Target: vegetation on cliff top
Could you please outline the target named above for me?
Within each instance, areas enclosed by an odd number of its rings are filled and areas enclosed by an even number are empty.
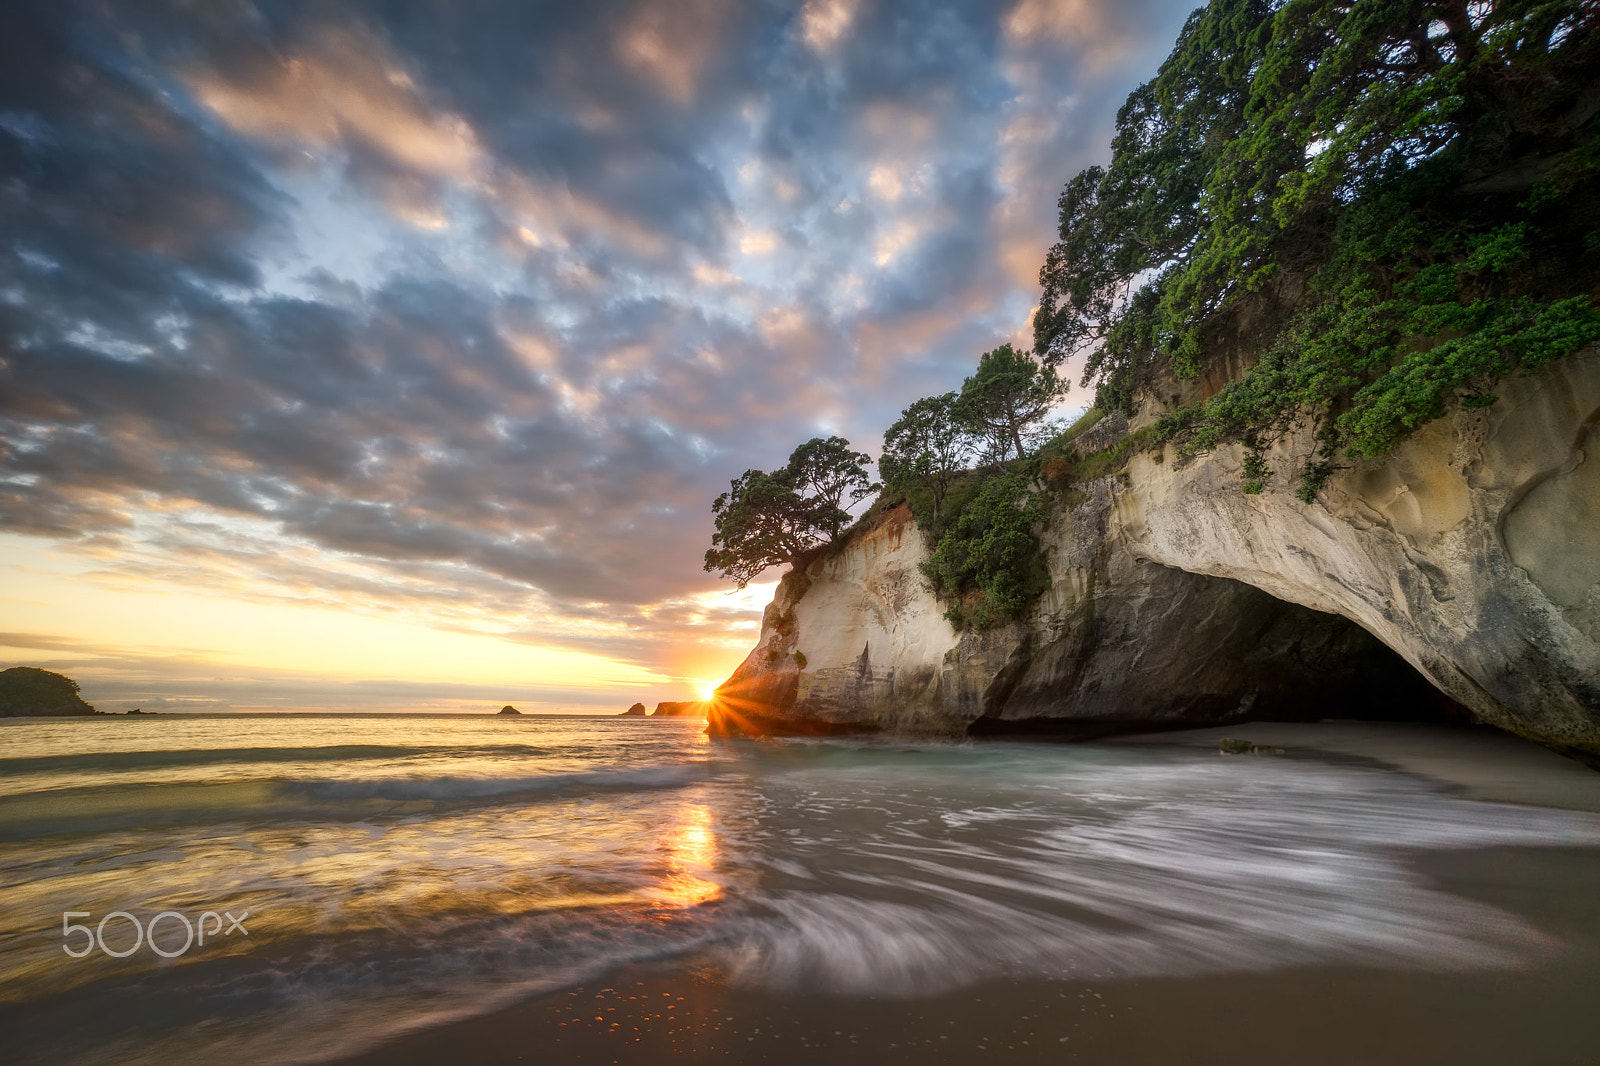
[[[77,682],[59,673],[38,668],[19,666],[0,671],[0,717],[29,716],[87,715],[95,713],[94,708],[82,700]]]
[[[1036,530],[1045,516],[1037,450],[1057,428],[1046,417],[1067,388],[1053,370],[1006,344],[984,354],[960,391],[916,401],[885,434],[884,455],[879,464],[887,495],[905,498],[934,548],[921,568],[933,591],[946,603],[946,617],[959,629],[983,629],[1017,617],[1050,585]]]
[[[1068,183],[1060,199],[1060,235],[1041,272],[1043,295],[1034,321],[1036,352],[1049,364],[1086,351],[1085,382],[1098,384],[1098,407],[1131,412],[1136,392],[1168,373],[1187,378],[1232,357],[1255,366],[1209,399],[1164,417],[1157,435],[1193,452],[1235,439],[1250,447],[1256,492],[1265,476],[1264,449],[1293,427],[1312,424],[1322,446],[1301,471],[1300,495],[1309,502],[1341,456],[1378,457],[1455,402],[1491,404],[1495,383],[1600,340],[1600,207],[1595,192],[1600,156],[1600,9],[1582,0],[1423,3],[1408,0],[1216,0],[1191,18],[1157,77],[1131,94],[1120,113],[1111,166],[1087,168]]]
[[[833,540],[850,523],[849,507],[878,491],[880,486],[870,482],[865,466],[872,458],[864,453],[851,451],[847,439],[836,437],[812,439],[796,448],[785,467],[775,471],[747,470],[713,504],[716,530],[704,561],[704,569],[734,579],[740,589],[769,567],[789,563],[810,549]]]
[[[983,628],[1017,616],[1049,585],[1035,530],[1044,516],[1037,449],[1056,429],[1045,418],[1067,388],[1051,368],[1006,344],[983,354],[961,390],[915,401],[887,431],[879,466],[885,485],[869,484],[864,464],[871,459],[841,438],[815,439],[797,448],[784,470],[747,470],[712,504],[717,526],[704,566],[744,585],[771,566],[798,562],[812,550],[836,540],[849,520],[848,506],[885,489],[869,515],[898,500],[907,500],[934,549],[922,569],[934,591],[947,601],[947,615],[958,628]]]
[[[1600,341],[1600,202],[1600,7],[1582,1],[1216,0],[1190,17],[1169,59],[1121,108],[1110,167],[1089,167],[1069,181],[1060,199],[1060,235],[1042,270],[1033,359],[1005,344],[985,354],[960,391],[916,400],[885,433],[880,507],[904,498],[934,547],[922,570],[958,628],[984,628],[1019,616],[1049,584],[1037,539],[1047,492],[1116,471],[1133,451],[1174,441],[1188,453],[1239,440],[1247,446],[1243,491],[1261,492],[1270,471],[1264,451],[1285,434],[1311,424],[1320,448],[1301,462],[1299,496],[1310,503],[1341,456],[1378,457],[1454,403],[1492,404],[1494,383]],[[804,444],[781,472],[748,471],[714,504],[718,529],[705,565],[744,584],[767,567],[793,561],[843,530],[849,505],[870,493],[862,455],[835,437]],[[1135,395],[1164,379],[1250,366],[1245,375],[1096,455],[1080,456],[1071,441],[1107,410],[1133,414]],[[1055,371],[1069,354],[1087,353],[1084,382],[1098,385],[1095,409],[1065,434],[1043,420],[1066,390]],[[806,449],[815,451],[822,479],[801,476]]]

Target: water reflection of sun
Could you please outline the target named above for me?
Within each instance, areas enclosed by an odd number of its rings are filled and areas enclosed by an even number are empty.
[[[701,875],[710,873],[717,857],[717,839],[709,808],[702,804],[691,804],[684,807],[682,820],[667,836],[663,846],[667,853],[666,870],[661,888],[668,901],[679,906],[693,906],[714,900],[722,896],[723,886]]]

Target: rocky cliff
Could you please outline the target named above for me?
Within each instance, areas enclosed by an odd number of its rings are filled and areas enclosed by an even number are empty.
[[[664,701],[659,703],[651,717],[705,717],[705,701]]]
[[[1589,352],[1550,364],[1533,377],[1504,381],[1493,406],[1456,412],[1421,429],[1384,461],[1355,464],[1335,475],[1314,504],[1297,501],[1286,469],[1316,447],[1308,431],[1283,440],[1272,457],[1279,472],[1258,495],[1241,494],[1237,447],[1185,459],[1173,448],[1136,452],[1118,474],[1076,486],[1052,512],[1044,538],[1052,587],[1019,623],[981,633],[955,633],[917,570],[928,549],[907,510],[890,510],[786,574],[766,614],[759,644],[722,687],[709,713],[713,732],[889,731],[945,734],[1049,731],[1074,736],[1261,718],[1473,716],[1564,751],[1600,756],[1600,403],[1600,355]],[[1200,381],[1148,398],[1134,423],[1101,427],[1095,444],[1105,446],[1215,385]]]

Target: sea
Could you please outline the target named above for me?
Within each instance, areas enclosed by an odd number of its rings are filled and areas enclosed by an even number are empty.
[[[929,997],[1000,979],[1105,980],[1257,973],[1321,963],[1453,972],[1531,966],[1563,946],[1528,917],[1448,888],[1418,872],[1416,855],[1468,848],[1600,848],[1600,814],[1471,798],[1437,782],[1359,758],[1222,756],[1215,750],[1158,745],[901,742],[867,739],[725,740],[707,737],[699,720],[539,716],[166,716],[0,721],[0,1022],[11,1063],[331,1062],[424,1028],[599,979],[621,967],[708,959],[731,985],[782,995]]]

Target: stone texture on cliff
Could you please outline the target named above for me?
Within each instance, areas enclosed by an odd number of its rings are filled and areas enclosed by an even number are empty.
[[[1173,449],[1134,455],[1122,474],[1080,486],[1073,507],[1054,510],[1044,535],[1052,586],[1022,622],[982,634],[955,634],[916,569],[928,551],[907,510],[895,509],[785,576],[765,617],[761,641],[721,690],[710,714],[713,730],[787,731],[872,730],[949,734],[1035,727],[1080,734],[1263,717],[1431,717],[1461,705],[1483,720],[1563,750],[1600,754],[1600,445],[1600,356],[1590,352],[1553,363],[1532,377],[1502,381],[1496,405],[1457,412],[1424,427],[1384,461],[1355,464],[1335,475],[1315,504],[1295,499],[1290,468],[1316,446],[1308,430],[1281,442],[1272,456],[1276,473],[1260,495],[1241,494],[1238,447],[1182,461]],[[1162,409],[1152,399],[1131,428],[1148,424]]]
[[[658,704],[652,715],[656,717],[701,717],[705,714],[706,706],[704,701],[663,701]]]
[[[871,527],[856,531],[838,551],[819,552],[784,577],[765,613],[761,641],[717,693],[710,714],[713,731],[829,733],[886,730],[907,733],[960,733],[982,711],[982,693],[1014,651],[1023,629],[1016,626],[984,634],[957,634],[923,581],[918,566],[927,556],[927,547],[907,508],[901,506],[884,513]]]
[[[1460,709],[1369,633],[1343,618],[1279,600],[1241,582],[1207,577],[1151,563],[1112,559],[1105,595],[1078,601],[1067,618],[1034,633],[992,685],[983,714],[967,730],[976,734],[1043,732],[1081,737],[1253,719],[1314,720],[1329,717],[1408,719],[1464,717]]]
[[[1119,533],[1134,556],[1203,574],[1245,581],[1281,599],[1351,618],[1391,647],[1445,693],[1491,723],[1552,746],[1600,753],[1600,649],[1595,624],[1600,598],[1600,469],[1594,456],[1600,409],[1600,356],[1590,352],[1550,364],[1535,376],[1501,382],[1499,402],[1488,408],[1456,413],[1424,427],[1384,462],[1363,464],[1335,476],[1317,503],[1305,506],[1292,496],[1286,470],[1258,497],[1239,494],[1237,448],[1185,464],[1136,456],[1116,504]],[[1315,444],[1304,436],[1283,443],[1274,458],[1281,470]]]

